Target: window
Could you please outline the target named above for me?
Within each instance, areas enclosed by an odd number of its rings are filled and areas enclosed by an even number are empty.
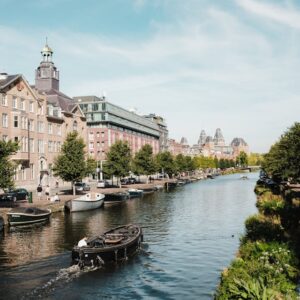
[[[32,112],[34,112],[34,102],[32,101],[30,101],[29,107],[29,111]]]
[[[38,140],[38,153],[44,153],[44,144],[43,140]]]
[[[20,104],[20,108],[21,110],[25,110],[25,100],[23,99],[21,99]]]
[[[52,134],[52,123],[48,123],[48,134]]]
[[[17,128],[18,128],[18,116],[14,116],[14,127]]]
[[[77,131],[77,124],[78,126],[76,119],[73,123],[73,131]]]
[[[1,105],[3,106],[7,106],[8,105],[7,102],[7,95],[6,94],[2,94],[1,101]]]
[[[59,124],[57,124],[57,133],[60,137],[61,135],[61,125]]]
[[[94,148],[94,144],[95,143],[91,142],[89,144],[89,149],[93,149]]]
[[[49,116],[53,116],[53,106],[52,105],[48,105],[47,108],[47,113]]]
[[[48,141],[48,152],[53,152],[53,142],[52,141]]]
[[[8,136],[7,135],[3,135],[2,138],[3,141],[8,142]]]
[[[34,121],[35,120],[31,119],[29,121],[29,129],[30,131],[34,131]]]
[[[29,179],[34,179],[34,164],[30,164],[30,176],[31,178]]]
[[[17,97],[13,96],[12,105],[12,107],[16,109],[17,107]]]
[[[2,126],[3,128],[7,128],[8,126],[8,115],[6,114],[2,114]]]
[[[38,121],[38,132],[42,133],[43,131],[44,133],[44,123],[42,121]]]
[[[29,151],[32,153],[34,153],[34,139],[32,138],[30,138],[29,145]]]

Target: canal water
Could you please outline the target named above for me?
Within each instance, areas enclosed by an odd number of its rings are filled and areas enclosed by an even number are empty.
[[[222,271],[234,257],[239,245],[239,238],[244,231],[244,221],[250,215],[256,212],[255,203],[256,199],[253,191],[258,173],[248,173],[248,180],[240,180],[241,174],[223,176],[182,186],[168,192],[163,191],[137,199],[131,199],[125,203],[88,212],[79,212],[70,214],[58,213],[53,215],[49,224],[45,225],[18,229],[8,228],[0,238],[0,299],[212,299]],[[107,265],[99,269],[80,271],[76,266],[70,267],[70,257],[72,246],[83,237],[97,234],[118,225],[136,222],[143,227],[145,243],[140,253],[124,263]]]

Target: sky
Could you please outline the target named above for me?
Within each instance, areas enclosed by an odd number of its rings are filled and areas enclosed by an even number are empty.
[[[34,72],[41,60],[40,52],[48,37],[48,44],[54,50],[53,60],[60,73],[60,90],[71,97],[86,95],[106,96],[109,101],[127,109],[136,109],[139,114],[155,113],[165,118],[169,131],[169,137],[179,141],[184,135],[190,145],[197,143],[201,130],[205,130],[207,135],[214,135],[216,128],[221,128],[227,144],[235,137],[243,137],[249,145],[251,152],[265,153],[295,121],[300,121],[300,1],[284,0],[185,0],[39,0],[14,1],[0,0],[0,71],[12,74],[23,74],[30,83],[34,84]]]

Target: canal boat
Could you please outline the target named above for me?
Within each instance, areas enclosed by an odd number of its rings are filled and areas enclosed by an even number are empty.
[[[143,190],[143,194],[145,195],[152,194],[156,191],[158,190],[154,187],[152,188],[145,188],[141,190]]]
[[[130,196],[128,192],[118,192],[116,193],[106,194],[104,200],[104,205],[111,204],[115,204],[120,203],[126,200],[127,198],[128,200]]]
[[[144,191],[140,189],[129,189],[128,192],[130,196],[130,198],[135,198],[144,196],[143,195]]]
[[[94,194],[88,193],[77,198],[70,200],[66,201],[65,206],[66,210],[68,210],[71,212],[75,212],[82,211],[91,210],[99,208],[103,205],[105,196],[104,194],[98,193]]]
[[[140,248],[143,237],[142,229],[139,225],[129,224],[127,225],[119,226],[96,236],[79,241],[78,245],[74,246],[72,250],[72,263],[77,264],[81,267],[88,266],[100,266],[105,263],[122,261],[135,254]]]
[[[34,207],[18,207],[12,209],[7,213],[8,221],[9,225],[13,226],[20,225],[28,225],[41,222],[45,222],[49,221],[51,214],[51,210],[49,209],[41,209]]]
[[[248,178],[248,177],[244,175],[239,178],[242,180],[247,180]]]

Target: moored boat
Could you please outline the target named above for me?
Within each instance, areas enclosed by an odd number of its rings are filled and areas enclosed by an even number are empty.
[[[144,191],[140,189],[129,189],[128,192],[130,196],[130,198],[135,198],[144,196],[143,195]]]
[[[106,195],[98,193],[94,194],[88,193],[77,198],[70,200],[68,200],[65,204],[65,208],[71,212],[82,211],[90,210],[99,208],[103,205],[105,196]]]
[[[8,218],[8,223],[11,225],[27,225],[36,223],[49,221],[51,213],[51,209],[41,209],[34,207],[19,207],[11,209],[7,214]]]
[[[4,229],[4,221],[3,217],[0,216],[0,231],[1,233]]]
[[[116,262],[124,260],[136,253],[140,248],[141,243],[143,240],[142,230],[140,226],[132,224],[117,227],[97,236],[85,239],[84,242],[80,241],[77,246],[74,246],[72,250],[72,263],[77,264],[81,267],[88,266],[98,266],[108,262]]]
[[[118,192],[116,193],[106,194],[104,200],[104,204],[115,204],[120,203],[124,201],[130,197],[129,193],[125,192]]]
[[[143,194],[145,195],[154,193],[154,192],[158,190],[154,187],[152,188],[145,188],[141,190],[143,190]]]

